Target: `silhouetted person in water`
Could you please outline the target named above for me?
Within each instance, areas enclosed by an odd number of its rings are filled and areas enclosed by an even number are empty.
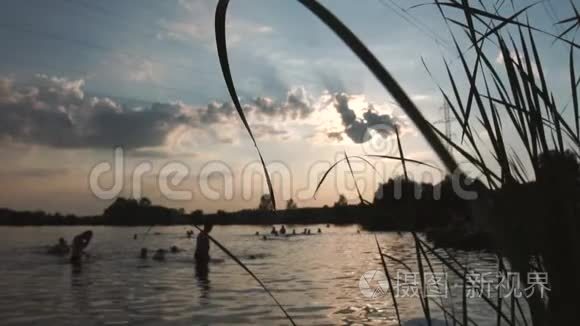
[[[207,264],[210,259],[209,253],[210,245],[208,236],[211,231],[213,227],[211,224],[205,224],[202,232],[198,235],[196,244],[196,248],[194,257],[197,265],[198,263]]]
[[[178,253],[180,251],[179,247],[178,247],[174,245],[170,247],[170,252],[173,253]]]
[[[280,230],[280,234],[282,235],[285,235],[286,234],[286,230],[284,225],[283,224]]]
[[[311,230],[309,228],[307,231],[307,235],[310,235],[311,234]]]
[[[50,254],[59,255],[65,255],[69,253],[70,249],[70,248],[65,239],[61,237],[56,245],[52,246],[48,249],[48,253]]]
[[[295,235],[296,235],[296,231],[297,230],[293,229],[292,234]]]
[[[194,256],[195,260],[195,264],[196,276],[201,280],[207,280],[209,272],[209,263],[210,259],[209,252],[210,247],[209,238],[209,234],[213,227],[211,224],[205,224],[202,232],[200,232],[197,238],[195,254]]]
[[[147,248],[141,248],[140,255],[138,256],[142,259],[147,259],[148,253],[148,252]]]
[[[133,239],[136,240],[137,240],[138,236],[139,235],[135,234],[134,235]]]
[[[72,264],[80,264],[84,253],[84,249],[88,246],[93,234],[92,231],[88,230],[74,237],[72,244],[72,252],[70,260]]]
[[[319,234],[323,232],[320,230],[322,229],[318,228],[317,233],[319,233]]]
[[[276,236],[278,235],[278,231],[276,230],[275,226],[273,226],[271,232],[272,235],[276,235]]]
[[[163,249],[158,249],[155,253],[152,258],[155,260],[160,261],[164,261],[165,259],[165,252],[167,252]]]

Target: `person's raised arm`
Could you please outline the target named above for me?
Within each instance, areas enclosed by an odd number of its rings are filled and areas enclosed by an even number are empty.
[[[93,234],[91,230],[89,230],[84,232],[78,236],[81,242],[82,246],[83,249],[87,247],[90,242],[90,241],[92,238]]]

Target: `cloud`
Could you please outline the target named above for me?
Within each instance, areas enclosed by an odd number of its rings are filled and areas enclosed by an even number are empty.
[[[5,144],[29,144],[68,149],[81,148],[105,148],[122,147],[137,156],[158,157],[173,154],[175,148],[183,148],[187,155],[193,155],[189,149],[197,144],[220,143],[234,143],[239,137],[239,118],[234,106],[230,103],[212,102],[203,107],[196,107],[182,103],[157,103],[128,107],[108,98],[87,96],[84,91],[85,80],[70,80],[42,75],[38,75],[24,86],[15,86],[11,80],[0,78],[0,141]],[[290,132],[272,126],[274,121],[304,120],[315,110],[304,89],[297,88],[288,92],[284,100],[278,101],[265,97],[256,98],[244,104],[244,110],[251,120],[252,128],[257,137],[276,136],[287,137]],[[176,146],[179,141],[186,141],[187,144]],[[187,132],[193,136],[182,137]]]
[[[358,118],[354,110],[349,105],[350,96],[342,92],[334,95],[335,101],[335,107],[341,118],[342,123],[345,128],[343,132],[333,132],[326,134],[331,138],[339,140],[342,133],[346,134],[354,143],[363,143],[369,140],[371,131],[377,133],[386,138],[394,132],[394,128],[400,122],[396,118],[388,114],[378,114],[372,105],[369,105],[362,118]]]
[[[328,138],[333,139],[337,141],[342,141],[343,139],[342,132],[328,132],[327,134]]]
[[[295,120],[302,120],[308,118],[315,110],[314,106],[303,88],[295,88],[287,93],[285,100],[281,101],[277,101],[269,97],[257,97],[242,105],[243,113],[249,118],[254,118],[261,121],[274,119],[284,121],[288,119]],[[226,123],[233,120],[238,121],[238,114],[234,106],[231,102],[227,102],[223,103],[214,101],[208,104],[206,107],[197,109],[195,113],[196,119],[200,124],[211,124]]]
[[[199,110],[198,114],[200,122],[204,124],[213,124],[221,122],[225,122],[230,119],[232,115],[236,114],[235,108],[232,103],[226,103],[212,102],[204,109]]]
[[[37,145],[65,149],[108,149],[121,146],[132,156],[146,158],[161,158],[175,155],[194,156],[206,146],[216,144],[236,144],[245,139],[242,135],[244,131],[235,108],[230,102],[212,102],[204,106],[193,106],[180,102],[124,105],[110,98],[89,96],[84,92],[85,80],[74,80],[38,75],[26,84],[15,85],[9,80],[0,78],[0,142],[4,145]],[[402,123],[392,115],[379,113],[373,106],[363,101],[364,111],[358,115],[349,104],[358,103],[361,98],[343,93],[332,94],[324,93],[317,97],[309,95],[303,87],[290,89],[282,100],[278,100],[265,96],[242,101],[243,110],[256,137],[281,140],[298,138],[313,131],[320,135],[320,142],[341,141],[346,136],[356,143],[367,142],[375,133],[386,138],[392,134],[394,126]],[[328,108],[333,103],[338,115]],[[276,125],[284,121],[284,127]]]
[[[250,111],[259,115],[263,115],[280,118],[284,120],[289,119],[295,120],[308,118],[313,111],[314,113],[314,108],[306,92],[303,88],[295,88],[287,93],[285,101],[279,103],[267,97],[259,97],[255,98],[249,108]]]
[[[83,90],[84,81],[37,75],[31,86],[15,87],[8,79],[1,82],[0,101],[0,139],[8,142],[35,144],[63,148],[106,148],[121,146],[128,149],[163,145],[168,132],[180,125],[189,123],[190,116],[177,105],[156,103],[147,108],[127,108],[107,98],[86,97]]]

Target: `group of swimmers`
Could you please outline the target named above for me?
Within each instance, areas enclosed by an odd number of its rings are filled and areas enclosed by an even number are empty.
[[[168,251],[164,249],[157,249],[152,257],[153,260],[162,261],[166,260],[165,259],[165,255]],[[145,248],[141,248],[139,258],[143,259],[147,259],[148,257],[148,249],[144,247]],[[182,250],[176,246],[174,245],[170,247],[169,252],[172,253],[177,253]]]
[[[287,231],[284,225],[283,224],[279,230],[278,231],[274,225],[270,231],[270,235],[277,236],[285,236],[287,235]],[[308,228],[304,228],[303,232],[300,234],[305,235],[309,235],[313,232]],[[297,235],[296,229],[293,229],[291,235]],[[318,228],[317,233],[321,235],[322,231],[321,228]],[[266,235],[263,235],[262,237],[263,241],[267,239]],[[256,236],[260,236],[260,232],[257,231],[255,234]]]
[[[58,241],[58,243],[48,248],[48,253],[61,256],[67,256],[70,252],[70,262],[74,264],[80,264],[84,256],[89,257],[83,250],[87,247],[91,240],[93,235],[92,231],[88,230],[74,237],[71,245],[69,245],[65,239],[61,237]],[[197,237],[196,248],[194,256],[196,263],[201,264],[206,264],[210,261],[209,251],[210,247],[209,240],[209,234],[213,227],[211,224],[206,224]],[[165,260],[166,249],[157,249],[151,259],[161,261]],[[145,260],[148,256],[148,248],[141,248],[139,257]],[[175,245],[170,247],[169,251],[172,253],[178,253],[181,249]],[[191,238],[194,232],[190,230],[187,233],[187,237]],[[134,239],[136,239],[138,235],[134,235]]]
[[[62,256],[68,255],[70,252],[70,262],[74,264],[79,264],[83,257],[89,257],[83,250],[87,247],[91,240],[93,235],[92,231],[88,230],[74,237],[70,246],[65,239],[61,237],[56,245],[52,246],[48,249],[48,253],[51,254]]]
[[[206,263],[210,261],[209,250],[210,247],[209,242],[209,234],[214,226],[210,224],[206,224],[202,230],[197,237],[196,248],[194,256],[196,263]],[[168,251],[164,249],[157,249],[152,257],[153,260],[161,261],[165,261],[165,255]],[[139,257],[142,259],[148,259],[148,248],[141,248]],[[182,250],[174,245],[170,247],[169,252],[173,253],[177,253]],[[185,233],[188,239],[192,237],[194,232],[191,230],[189,230]]]

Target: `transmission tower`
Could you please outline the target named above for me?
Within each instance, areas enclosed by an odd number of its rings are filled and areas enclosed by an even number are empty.
[[[444,100],[442,107],[440,108],[443,112],[443,119],[441,120],[435,121],[434,124],[445,124],[445,136],[450,140],[452,140],[453,135],[452,128],[452,122],[456,120],[455,119],[451,117],[451,109],[447,102],[445,101]],[[446,142],[446,146],[448,151],[451,153],[453,152],[453,148],[449,142]]]

